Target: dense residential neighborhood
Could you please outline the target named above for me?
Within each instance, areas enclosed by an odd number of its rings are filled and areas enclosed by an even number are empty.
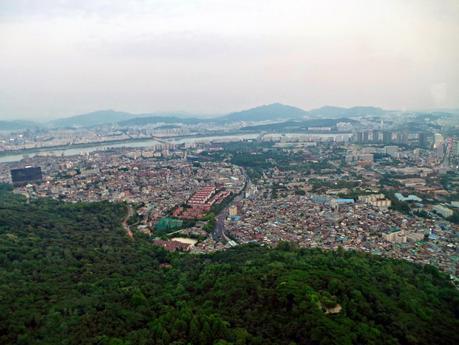
[[[39,153],[21,160],[0,165],[0,182],[12,183],[12,170],[40,168],[39,181],[31,179],[28,183],[16,183],[15,192],[24,195],[29,199],[48,197],[67,202],[96,201],[126,202],[134,214],[127,223],[130,233],[142,233],[167,250],[206,253],[248,243],[274,246],[283,241],[290,241],[307,248],[351,249],[423,264],[432,264],[453,275],[458,274],[457,236],[459,207],[459,141],[454,135],[450,137],[424,130],[416,132],[388,128],[389,124],[363,117],[359,124],[338,122],[336,127],[310,127],[303,133],[286,133],[280,132],[193,137],[180,141],[183,131],[169,131],[165,140],[143,143],[138,147],[120,146],[96,147],[74,154]],[[194,125],[183,125],[189,132]],[[152,125],[151,132],[159,131]]]

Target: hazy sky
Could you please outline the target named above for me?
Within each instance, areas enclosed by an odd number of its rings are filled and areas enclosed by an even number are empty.
[[[28,118],[43,119],[103,109],[113,109],[133,112],[184,111],[209,114],[226,112],[274,102],[282,102],[307,109],[324,105],[375,105],[393,109],[406,109],[444,107],[459,107],[459,0],[275,0],[73,0],[0,0],[0,119]]]

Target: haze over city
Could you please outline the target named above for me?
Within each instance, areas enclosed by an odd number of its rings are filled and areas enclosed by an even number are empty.
[[[35,1],[1,0],[0,8],[0,120],[32,119],[38,121],[104,109],[138,112],[183,111],[196,114],[222,114],[259,105],[280,102],[308,109],[325,105],[349,106],[371,105],[397,110],[459,108],[459,44],[459,2],[453,0],[437,1],[376,1],[266,1],[190,1],[139,1],[135,0],[97,1]]]

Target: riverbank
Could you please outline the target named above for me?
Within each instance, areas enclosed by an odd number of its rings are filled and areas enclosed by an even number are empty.
[[[15,155],[24,155],[37,153],[49,151],[62,151],[72,149],[85,148],[101,146],[109,145],[113,145],[127,143],[133,143],[141,141],[150,140],[155,140],[155,138],[152,137],[148,138],[132,138],[119,140],[110,140],[98,142],[83,143],[62,145],[58,145],[42,147],[22,149],[16,150],[4,151],[0,152],[0,157]]]
[[[76,155],[82,153],[87,153],[98,150],[104,150],[113,148],[128,147],[132,148],[149,147],[160,144],[184,144],[192,142],[201,142],[219,140],[223,138],[229,138],[233,137],[234,141],[245,139],[254,139],[258,134],[224,132],[226,133],[207,135],[193,135],[179,136],[161,137],[135,138],[123,140],[118,140],[70,145],[51,146],[47,147],[9,151],[0,152],[0,163],[5,163],[19,161],[27,155],[35,156],[41,153],[52,155]]]

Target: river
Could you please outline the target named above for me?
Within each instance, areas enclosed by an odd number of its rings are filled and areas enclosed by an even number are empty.
[[[0,163],[16,162],[26,157],[33,157],[39,155],[69,156],[87,153],[114,148],[126,147],[131,148],[150,147],[161,144],[158,140],[152,139],[146,139],[144,140],[120,142],[116,143],[96,144],[89,146],[73,147],[54,149],[48,149],[44,148],[38,151],[33,152],[15,153],[0,156]],[[215,136],[203,136],[183,137],[162,139],[163,142],[166,141],[172,144],[183,144],[219,142],[226,142],[255,139],[259,137],[261,133],[248,133],[246,134],[234,134]],[[283,134],[273,133],[267,133],[263,136],[270,139],[291,138],[307,140],[313,139],[334,137],[340,140],[346,140],[350,137],[350,133],[334,134],[311,134],[287,133]]]
[[[148,139],[144,141],[127,142],[108,144],[104,144],[100,145],[94,144],[93,146],[81,147],[73,147],[57,149],[42,150],[30,153],[16,153],[9,155],[0,156],[0,163],[13,162],[19,161],[25,157],[33,157],[39,155],[47,155],[62,156],[60,155],[68,156],[87,153],[100,150],[105,150],[109,148],[124,147],[146,147],[155,145],[160,144],[157,140]]]
[[[96,144],[89,146],[61,148],[57,149],[44,149],[34,152],[16,153],[0,156],[0,163],[15,162],[27,157],[33,157],[39,155],[69,156],[114,148],[126,147],[127,148],[137,148],[144,147],[146,148],[162,144],[158,140],[152,139],[144,139],[146,140],[133,141],[129,141],[118,143]],[[253,139],[257,138],[258,134],[254,133],[248,134],[229,135],[213,136],[202,136],[179,138],[172,138],[162,139],[162,141],[166,141],[172,144],[182,144],[219,142],[238,141],[246,139]]]

